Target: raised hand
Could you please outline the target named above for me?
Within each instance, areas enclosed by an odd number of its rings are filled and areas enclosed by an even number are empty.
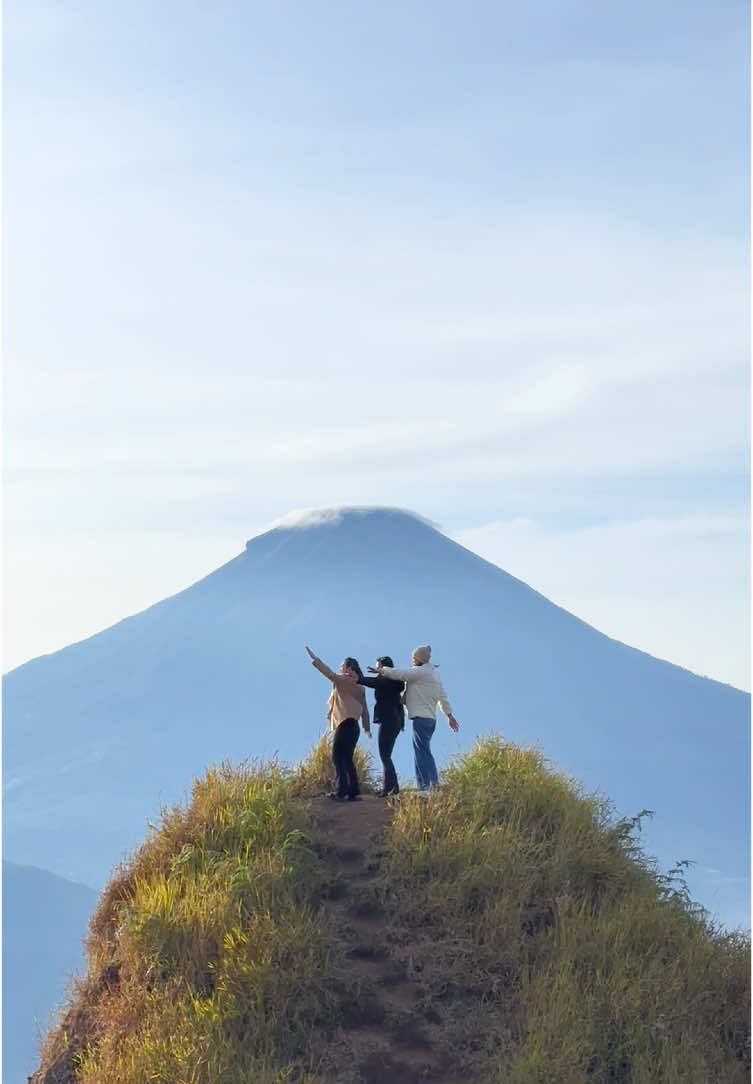
[[[308,645],[306,645],[305,649],[309,656],[314,661],[317,657],[313,651],[312,651]]]
[[[459,725],[457,721],[453,715],[450,715],[448,720],[450,728],[455,732],[459,731]]]
[[[372,673],[376,673],[378,672],[377,668],[376,668],[372,666],[368,666],[367,668],[367,672]]]

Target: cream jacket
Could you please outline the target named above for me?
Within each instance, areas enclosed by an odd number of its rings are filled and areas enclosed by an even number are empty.
[[[436,719],[437,704],[448,717],[452,714],[452,709],[443,686],[436,667],[429,662],[420,666],[414,666],[408,669],[385,667],[381,670],[384,676],[406,682],[405,702],[407,713],[410,718],[418,717]]]

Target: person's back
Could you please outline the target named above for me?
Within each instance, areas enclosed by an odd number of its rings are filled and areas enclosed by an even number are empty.
[[[364,690],[357,682],[363,675],[357,660],[349,656],[344,659],[338,674],[329,668],[307,645],[306,650],[315,668],[332,682],[332,690],[328,703],[328,718],[333,732],[332,757],[337,778],[337,789],[329,797],[342,802],[347,798],[360,802],[359,783],[353,756],[359,737],[358,717],[362,719],[364,730],[370,737],[370,720]]]
[[[374,720],[379,726],[379,736],[378,747],[383,766],[383,783],[380,795],[385,797],[399,793],[397,774],[392,759],[392,753],[397,736],[404,727],[403,681],[389,678],[377,672],[377,668],[394,666],[392,658],[385,655],[377,658],[377,667],[368,667],[374,676],[362,676],[359,680],[360,684],[373,689],[375,694]]]
[[[381,724],[398,722],[402,728],[404,716],[403,699],[404,682],[378,674],[372,676],[362,676],[358,683],[372,689],[375,695],[374,722]]]
[[[410,676],[406,678],[406,686],[405,701],[407,713],[410,718],[418,717],[435,718],[438,704],[449,718],[451,708],[437,668],[432,663],[428,662],[419,666],[411,667],[408,672]]]
[[[378,672],[383,676],[406,681],[405,699],[407,712],[412,721],[416,779],[419,790],[424,791],[438,782],[436,765],[430,749],[430,743],[436,724],[436,710],[438,704],[447,717],[451,730],[456,731],[460,728],[452,713],[452,709],[436,667],[430,663],[431,646],[426,645],[413,649],[411,669],[404,669],[382,666],[378,667]]]

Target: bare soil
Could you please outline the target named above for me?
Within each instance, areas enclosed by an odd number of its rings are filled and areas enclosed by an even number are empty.
[[[457,1075],[446,1060],[429,995],[408,978],[405,967],[392,955],[389,916],[385,914],[374,889],[379,873],[369,852],[389,821],[395,802],[364,793],[360,802],[335,802],[324,798],[313,802],[315,816],[327,846],[326,856],[333,875],[323,907],[346,944],[351,974],[359,994],[344,1016],[337,1045],[341,1052],[342,1071],[333,1080],[341,1084],[468,1084],[468,1078]]]

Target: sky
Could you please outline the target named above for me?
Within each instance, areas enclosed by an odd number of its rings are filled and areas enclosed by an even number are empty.
[[[4,279],[5,669],[78,640],[185,587],[241,551],[246,539],[294,508],[380,503],[413,510],[611,636],[719,680],[749,689],[748,18],[746,3],[647,3],[546,2],[276,3],[15,0],[5,6]]]

